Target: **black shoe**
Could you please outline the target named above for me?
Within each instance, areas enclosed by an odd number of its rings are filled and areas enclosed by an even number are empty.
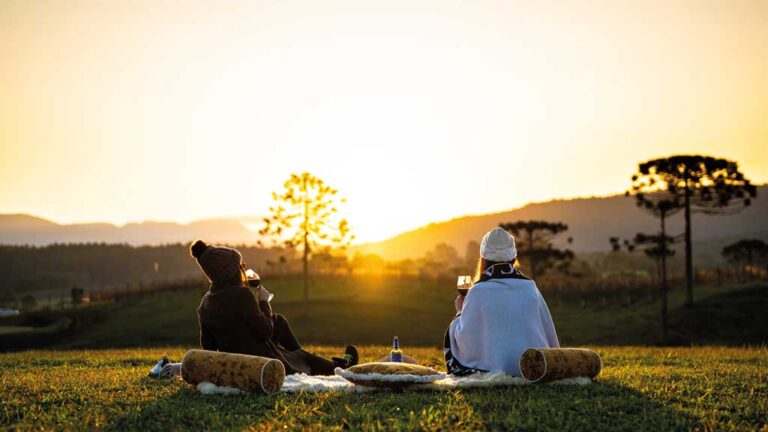
[[[342,358],[334,357],[332,359],[337,366],[345,369],[354,366],[358,364],[359,359],[359,355],[357,349],[354,345],[350,345],[345,348],[345,353]]]

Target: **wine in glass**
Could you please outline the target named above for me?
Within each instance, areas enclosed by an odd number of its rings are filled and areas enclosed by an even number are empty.
[[[249,269],[245,271],[245,275],[247,280],[248,286],[254,288],[258,289],[261,285],[261,280],[260,275],[253,270]],[[270,302],[274,298],[274,294],[270,293],[267,301]]]
[[[471,287],[472,283],[471,282],[471,276],[467,275],[458,276],[457,283],[457,290],[461,296],[467,296],[468,291]]]

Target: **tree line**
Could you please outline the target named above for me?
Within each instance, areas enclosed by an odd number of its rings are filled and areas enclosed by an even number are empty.
[[[657,263],[660,284],[662,337],[666,340],[668,329],[668,314],[667,299],[669,288],[667,273],[667,259],[675,253],[669,246],[682,239],[685,249],[685,274],[686,306],[690,308],[694,303],[694,276],[691,214],[695,212],[713,215],[739,212],[750,204],[757,195],[757,189],[740,170],[736,161],[704,155],[676,155],[652,160],[638,164],[638,172],[631,176],[631,186],[625,195],[634,197],[639,208],[658,218],[660,222],[660,230],[656,233],[637,233],[633,240],[625,240],[624,244],[629,251],[640,248]],[[684,216],[685,232],[678,235],[668,235],[666,228],[666,220],[682,211]],[[738,243],[724,248],[723,253],[732,263],[741,257],[738,253],[746,248],[744,243]],[[619,238],[610,238],[614,251],[620,248]]]
[[[0,245],[0,291],[0,299],[28,292],[66,292],[75,287],[91,291],[99,291],[112,288],[123,289],[196,277],[201,274],[195,262],[189,255],[188,244],[175,244],[159,246],[133,246],[125,244],[92,244],[55,244],[41,247]],[[243,253],[244,261],[255,268],[268,267],[268,263],[276,262],[290,253],[284,249],[255,247],[251,245],[235,245]]]
[[[460,274],[471,274],[478,257],[479,243],[469,241],[462,257],[451,245],[438,244],[422,258],[390,262],[374,254],[347,257],[346,248],[354,238],[349,223],[338,215],[344,199],[338,197],[338,191],[310,173],[291,174],[280,192],[273,193],[274,203],[261,231],[264,240],[255,246],[234,245],[243,253],[245,264],[265,275],[282,276],[299,273],[303,278],[305,304],[309,301],[311,275],[392,274],[410,277],[451,279]],[[749,205],[756,194],[756,189],[732,161],[706,156],[675,156],[640,163],[626,195],[633,197],[641,209],[660,219],[659,233],[639,233],[632,239],[610,238],[612,249],[617,252],[624,247],[628,253],[641,249],[656,262],[656,277],[662,298],[662,326],[666,332],[666,294],[669,289],[667,260],[675,254],[670,245],[681,240],[685,242],[686,303],[693,304],[693,275],[690,213],[698,211],[711,214],[736,212]],[[0,300],[12,298],[23,292],[80,289],[95,291],[122,289],[127,292],[137,285],[140,292],[143,285],[162,286],[201,275],[185,244],[137,247],[109,244],[72,244],[41,247],[0,246],[0,270],[7,276],[0,281]],[[614,278],[603,270],[611,260],[605,259],[600,263],[578,258],[570,249],[554,247],[554,238],[567,235],[568,225],[558,221],[523,220],[498,223],[516,237],[522,270],[534,278],[556,285],[580,286],[579,291],[588,290],[590,285],[600,287],[606,279],[618,286],[625,285],[627,280],[642,280],[642,274],[625,274],[623,280]],[[723,255],[731,264],[743,266],[750,275],[761,275],[759,266],[766,249],[753,239],[723,249]],[[684,234],[671,235],[666,232],[666,221],[681,211],[686,221]],[[573,238],[567,237],[565,243],[570,244]]]

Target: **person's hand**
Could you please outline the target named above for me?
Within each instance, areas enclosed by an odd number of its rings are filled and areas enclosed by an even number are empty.
[[[159,376],[164,377],[181,377],[181,367],[182,363],[167,363],[161,370]]]
[[[261,301],[269,301],[270,292],[266,290],[263,286],[259,286],[258,296],[258,300]]]
[[[465,298],[464,296],[460,295],[458,295],[455,300],[454,302],[455,308],[457,313],[461,312]]]

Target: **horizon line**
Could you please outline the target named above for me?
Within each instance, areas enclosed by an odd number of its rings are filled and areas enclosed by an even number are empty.
[[[224,215],[205,217],[183,221],[179,220],[170,220],[148,219],[128,221],[121,223],[100,220],[79,220],[64,222],[42,215],[26,212],[14,212],[4,213],[0,212],[0,217],[7,216],[25,216],[40,219],[63,227],[83,225],[108,225],[118,228],[122,228],[129,225],[137,225],[153,223],[160,224],[171,224],[186,226],[200,222],[223,220],[228,221],[235,220],[250,232],[257,233],[239,219],[254,218],[261,218],[266,216],[257,214],[245,215]],[[546,199],[530,201],[518,206],[482,213],[467,213],[443,219],[433,221],[410,228],[388,237],[376,240],[367,240],[359,243],[353,242],[350,246],[360,246],[384,241],[437,224],[446,223],[466,218],[499,214],[522,209],[531,205],[544,204],[553,202],[611,198],[624,195],[620,192],[614,193],[558,197]],[[755,184],[756,187],[766,187],[768,183]]]

